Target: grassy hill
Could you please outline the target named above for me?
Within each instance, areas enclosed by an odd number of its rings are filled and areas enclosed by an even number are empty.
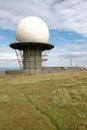
[[[87,72],[83,71],[85,72],[69,72],[46,74],[31,75],[25,74],[27,75],[0,75],[0,130],[87,130]]]

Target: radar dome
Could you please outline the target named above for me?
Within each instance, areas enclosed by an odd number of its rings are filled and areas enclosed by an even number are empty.
[[[38,42],[47,43],[49,39],[49,31],[47,26],[45,22],[41,19],[37,17],[31,16],[29,17],[27,17],[19,21],[18,25],[17,23],[16,32],[16,40],[19,42]]]

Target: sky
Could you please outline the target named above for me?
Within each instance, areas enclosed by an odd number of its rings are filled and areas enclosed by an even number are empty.
[[[14,50],[9,47],[9,44],[16,41],[15,35],[15,31],[17,23],[23,18],[29,16],[35,16],[40,18],[45,21],[49,29],[50,35],[49,39],[49,43],[51,43],[56,47],[50,51],[48,56],[48,60],[45,65],[45,62],[44,65],[47,66],[71,66],[71,60],[72,62],[72,66],[80,66],[87,67],[87,0],[0,0],[0,67],[18,67],[19,65],[16,59],[17,59],[16,55]]]

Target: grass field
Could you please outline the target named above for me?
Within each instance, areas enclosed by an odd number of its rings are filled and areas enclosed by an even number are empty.
[[[86,70],[81,72],[67,72],[47,74],[29,75],[28,74],[24,75],[0,75],[0,130],[87,130],[87,74]]]

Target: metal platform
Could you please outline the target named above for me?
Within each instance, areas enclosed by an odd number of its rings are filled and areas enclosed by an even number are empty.
[[[27,48],[37,50],[38,48],[43,51],[45,50],[49,50],[54,48],[54,45],[48,43],[44,43],[32,42],[16,42],[11,44],[10,43],[10,47],[14,49],[23,50],[25,50]]]

